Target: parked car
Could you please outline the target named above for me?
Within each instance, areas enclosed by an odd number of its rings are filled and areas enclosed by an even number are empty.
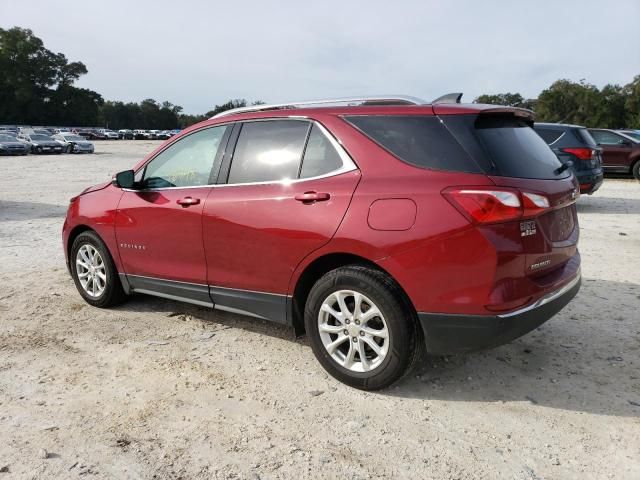
[[[47,135],[32,133],[34,134],[18,135],[18,140],[22,141],[29,146],[31,152],[37,154],[50,153],[54,153],[58,154],[62,153],[62,146],[54,139]]]
[[[112,130],[106,129],[98,129],[97,131],[105,136],[106,139],[112,140],[116,140],[120,138],[119,133]]]
[[[15,136],[7,134],[2,131],[0,133],[0,155],[27,155],[29,151],[29,146],[25,143],[19,141]]]
[[[62,145],[64,152],[69,153],[94,153],[94,145],[83,137],[75,134],[68,133],[66,134],[58,134],[51,137]]]
[[[169,139],[171,136],[170,132],[168,130],[164,130],[162,131],[158,131],[158,133],[156,135],[156,139],[165,140]]]
[[[126,129],[122,129],[117,131],[120,139],[122,139],[129,140],[134,139],[134,134],[132,130]]]
[[[71,200],[63,229],[63,244],[68,267],[81,296],[94,307],[111,307],[125,300],[128,293],[144,293],[253,316],[292,326],[298,334],[306,331],[316,358],[332,376],[359,389],[380,389],[401,377],[417,358],[423,343],[431,354],[458,353],[503,344],[536,328],[565,306],[580,288],[579,231],[575,203],[579,193],[574,173],[563,165],[532,128],[532,112],[516,108],[473,104],[427,103],[414,98],[351,98],[344,107],[333,99],[329,108],[309,104],[261,105],[232,110],[188,128],[130,169],[116,174],[113,181],[88,188]]]
[[[80,136],[88,140],[106,140],[107,136],[102,132],[95,129],[78,129],[75,133]]]
[[[146,140],[150,139],[150,134],[145,130],[134,130],[133,132],[135,141],[136,140]]]
[[[640,141],[639,141],[628,135],[611,130],[603,129],[589,129],[591,134],[603,151],[603,166],[606,172],[632,174],[636,179],[640,180]]]
[[[178,134],[182,130],[178,129],[173,129],[175,130],[170,130],[169,133],[170,133],[170,137],[171,137]]]
[[[640,130],[616,130],[617,133],[620,133],[630,137],[635,140],[640,141]]]
[[[603,173],[601,151],[587,129],[581,126],[564,124],[540,123],[536,122],[534,126],[535,131],[540,135],[551,148],[563,165],[569,165],[578,180],[581,194],[592,194],[599,189],[603,181]]]

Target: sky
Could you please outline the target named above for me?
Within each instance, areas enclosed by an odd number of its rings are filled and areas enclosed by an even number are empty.
[[[482,93],[518,92],[531,99],[558,78],[589,81],[600,88],[608,83],[626,84],[640,73],[640,0],[568,0],[500,1],[326,0],[322,2],[237,0],[171,0],[88,1],[0,0],[0,28],[18,26],[31,29],[51,51],[64,53],[70,61],[83,61],[89,70],[75,85],[97,91],[107,100],[138,101],[148,98],[180,105],[188,113],[203,113],[233,97],[270,103],[371,94],[404,94],[431,100],[445,93],[464,92],[463,100],[470,101]]]

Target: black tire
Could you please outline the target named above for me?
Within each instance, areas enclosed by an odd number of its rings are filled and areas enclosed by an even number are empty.
[[[94,231],[85,231],[78,235],[73,242],[70,253],[69,259],[71,274],[77,289],[85,301],[93,306],[101,308],[109,308],[123,303],[127,298],[121,283],[111,255],[108,249],[100,237]],[[83,288],[78,277],[76,259],[79,249],[87,243],[97,250],[102,258],[105,267],[106,281],[106,285],[103,292],[97,297],[90,296]]]
[[[357,265],[350,265],[330,271],[318,280],[312,288],[308,297],[305,308],[305,326],[314,355],[329,374],[343,383],[362,390],[378,390],[387,387],[405,375],[411,369],[421,353],[423,340],[414,309],[397,283],[384,273],[368,267]],[[359,372],[348,369],[341,365],[329,354],[322,341],[318,320],[322,304],[331,294],[340,290],[348,290],[360,293],[370,299],[377,307],[383,315],[387,325],[389,343],[386,355],[379,365],[370,371]]]
[[[73,152],[73,145],[67,145],[65,149],[65,153],[69,154]]]
[[[636,160],[632,168],[632,174],[636,180],[640,180],[640,160]]]

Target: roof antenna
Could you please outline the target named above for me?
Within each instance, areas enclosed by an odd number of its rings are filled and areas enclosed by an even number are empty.
[[[463,95],[462,91],[459,93],[451,93],[443,95],[432,101],[432,104],[455,103],[461,103],[461,99]]]

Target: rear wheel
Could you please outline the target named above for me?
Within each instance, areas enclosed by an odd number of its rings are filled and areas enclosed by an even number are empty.
[[[106,246],[99,236],[94,231],[86,231],[77,236],[72,245],[70,257],[70,264],[72,276],[79,292],[86,302],[97,307],[106,308],[121,304],[126,298],[125,294],[112,258]]]
[[[640,160],[637,160],[633,166],[632,169],[632,173],[635,179],[640,180]]]
[[[305,326],[315,356],[325,369],[337,379],[353,387],[366,390],[375,390],[385,388],[403,376],[411,367],[418,355],[422,339],[417,324],[415,312],[396,283],[384,273],[367,267],[354,265],[340,268],[326,274],[315,283],[308,297],[305,310]]]

